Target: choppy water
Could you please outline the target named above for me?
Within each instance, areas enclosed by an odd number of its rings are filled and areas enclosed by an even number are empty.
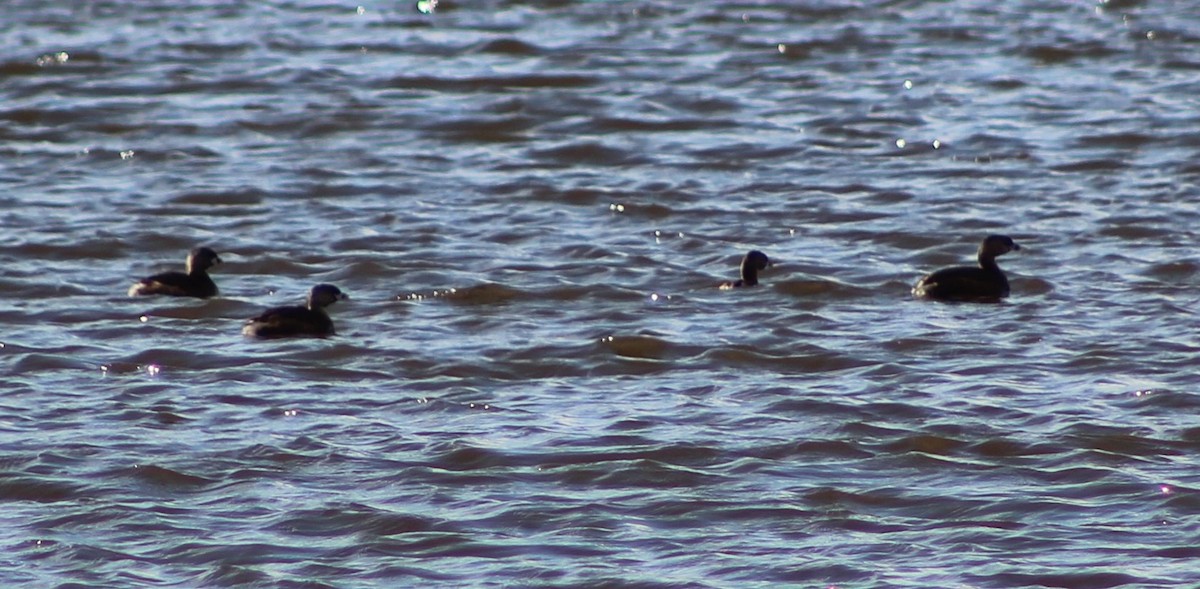
[[[294,2],[56,3],[7,1],[0,30],[0,323],[0,580],[5,586],[524,587],[1180,587],[1200,584],[1200,394],[1196,308],[1200,298],[1200,15],[1189,2],[519,2],[444,2],[430,15],[407,3]],[[970,260],[979,239],[992,231],[1013,235],[1024,249],[1001,259],[1014,288],[1005,304],[942,304],[911,300],[907,290],[924,271]],[[331,309],[341,335],[330,340],[259,342],[240,337],[240,322],[267,306],[297,302],[315,282],[334,282],[354,298]],[[226,259],[213,273],[224,295],[208,301],[126,298],[135,278],[181,265],[187,249],[207,243]],[[717,291],[750,247],[779,260],[757,290]]]

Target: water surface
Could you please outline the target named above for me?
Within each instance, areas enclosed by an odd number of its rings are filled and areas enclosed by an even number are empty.
[[[817,3],[441,2],[432,14],[399,3],[49,3],[15,0],[0,27],[0,323],[1,581],[10,586],[519,587],[1181,587],[1200,583],[1197,340],[1200,21],[1190,4],[1166,2],[823,2]],[[909,288],[925,271],[967,262],[986,233],[1011,234],[1023,249],[1000,259],[1014,290],[1003,304],[942,304],[910,299]],[[335,283],[353,297],[331,309],[340,334],[328,340],[246,341],[239,326],[267,306],[298,303],[317,282]],[[221,252],[218,299],[126,298],[129,283],[153,272],[181,268],[187,250],[203,243]],[[719,292],[747,249],[761,249],[777,261],[758,288]]]

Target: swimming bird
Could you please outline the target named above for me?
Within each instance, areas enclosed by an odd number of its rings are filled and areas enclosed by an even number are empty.
[[[307,298],[306,306],[290,306],[270,308],[258,316],[247,321],[242,331],[244,336],[263,338],[305,337],[324,337],[335,335],[334,324],[324,309],[339,300],[349,298],[339,288],[329,284],[318,284],[312,288]]]
[[[215,265],[221,263],[219,256],[209,247],[197,247],[189,253],[186,263],[186,273],[174,271],[157,274],[142,279],[131,286],[128,292],[129,296],[153,295],[184,296],[200,298],[206,298],[218,295],[218,288],[206,271]]]
[[[916,296],[942,300],[965,301],[982,301],[1000,299],[1008,296],[1010,292],[1009,284],[1005,275],[996,263],[995,258],[1011,251],[1019,251],[1021,247],[1009,237],[1004,235],[989,235],[983,241],[978,250],[978,267],[953,267],[938,270],[920,279],[912,289],[912,294]]]
[[[740,273],[741,278],[735,281],[722,283],[719,288],[725,290],[741,287],[757,286],[758,282],[758,272],[766,269],[771,266],[771,262],[767,256],[762,252],[757,250],[752,250],[746,254],[741,263]]]

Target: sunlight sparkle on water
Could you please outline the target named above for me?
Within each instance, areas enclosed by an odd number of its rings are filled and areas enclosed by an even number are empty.
[[[621,213],[625,212],[625,206],[622,204],[618,204],[614,203],[609,206],[610,211]]]
[[[59,52],[45,55],[37,57],[36,64],[40,67],[56,65],[61,65],[65,63],[69,60],[69,54],[66,52]]]
[[[151,364],[146,366],[146,371],[148,375],[153,376],[158,376],[161,372],[161,366],[155,364]]]
[[[139,317],[139,321],[142,323],[146,323],[150,320],[149,319],[148,315],[143,315]]]
[[[661,239],[664,235],[661,230],[655,230],[654,233],[656,243],[661,243]],[[677,238],[685,238],[685,233],[681,231],[676,233]]]
[[[418,11],[424,14],[432,14],[437,8],[439,0],[419,0],[416,4]]]
[[[1174,493],[1174,489],[1171,486],[1163,484],[1165,485],[1160,485],[1159,489],[1162,494],[1167,495]]]

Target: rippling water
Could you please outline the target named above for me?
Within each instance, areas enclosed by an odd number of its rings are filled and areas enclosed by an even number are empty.
[[[269,2],[13,2],[0,25],[0,230],[0,425],[1,579],[6,586],[1179,587],[1200,584],[1200,404],[1195,309],[1200,299],[1200,15],[1189,2],[777,1],[720,3],[443,1],[429,14],[408,3]],[[968,261],[984,234],[1009,233],[1024,249],[1003,258],[1014,292],[1004,304],[943,304],[912,300],[907,290],[927,270]],[[265,307],[298,302],[316,282],[334,282],[353,298],[331,308],[340,335],[329,340],[245,341],[239,324]],[[203,244],[219,250],[221,297],[205,301],[125,297],[135,278],[182,266],[187,249]],[[751,247],[779,261],[756,290],[717,291]]]

